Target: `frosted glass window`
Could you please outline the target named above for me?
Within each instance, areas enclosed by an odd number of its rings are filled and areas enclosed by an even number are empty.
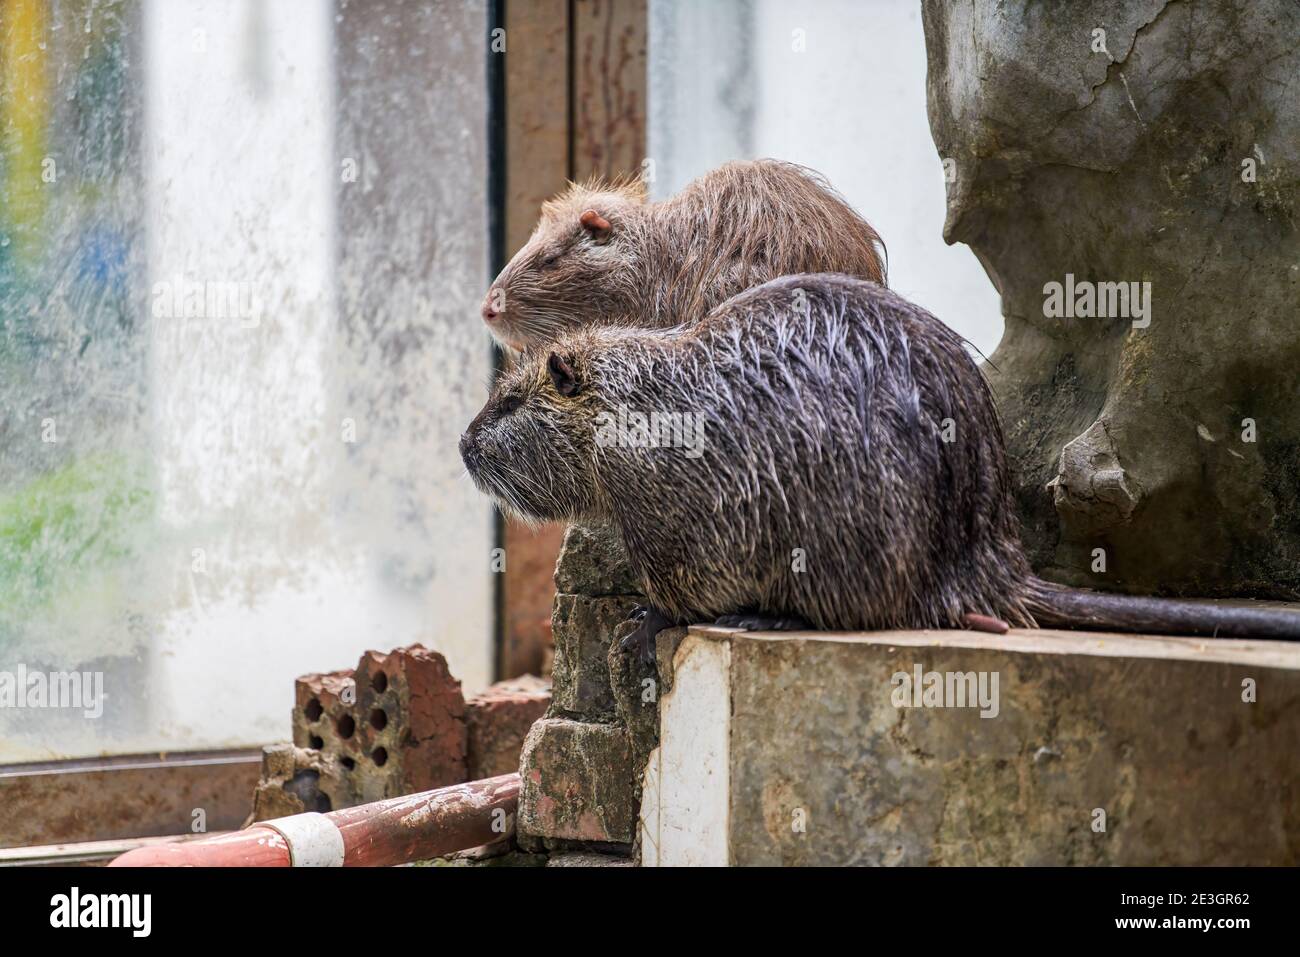
[[[83,0],[0,0],[0,762],[145,751],[257,745],[287,738],[294,676],[353,665],[361,651],[421,641],[444,652],[470,692],[491,679],[491,507],[463,476],[455,439],[483,400],[491,356],[476,313],[487,277],[485,2],[349,3],[344,0]],[[41,707],[31,701],[32,676],[77,672],[102,682],[102,707]],[[4,703],[5,677],[28,676],[27,700]]]

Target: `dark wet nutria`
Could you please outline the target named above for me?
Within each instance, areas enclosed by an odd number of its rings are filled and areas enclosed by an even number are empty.
[[[494,281],[484,300],[481,315],[498,340],[519,350],[545,343],[574,328],[613,321],[645,327],[665,327],[700,317],[731,296],[781,275],[832,271],[884,283],[880,236],[817,173],[786,162],[762,160],[728,163],[696,179],[670,200],[648,204],[640,181],[575,185],[545,205],[534,234]]]
[[[1001,430],[990,391],[960,337],[927,312],[875,284],[837,275],[797,275],[772,281],[728,300],[698,323],[668,331],[596,326],[567,335],[506,373],[461,440],[461,455],[474,482],[509,510],[529,519],[611,524],[620,534],[651,606],[627,644],[646,652],[657,630],[668,625],[713,620],[755,628],[867,629],[1031,626],[1037,622],[1101,628],[1134,624],[1125,614],[1145,610],[1140,626],[1153,631],[1300,638],[1300,615],[1106,595],[1048,585],[1033,577],[1020,545]]]

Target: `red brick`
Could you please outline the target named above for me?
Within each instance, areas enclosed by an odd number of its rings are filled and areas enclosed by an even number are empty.
[[[534,722],[543,717],[551,701],[550,683],[531,675],[495,684],[466,703],[466,719],[468,734],[468,776],[472,781],[518,770],[523,741]]]
[[[319,763],[321,791],[330,795],[337,808],[467,781],[467,736],[465,704],[459,680],[453,678],[442,655],[417,645],[384,654],[367,650],[355,670],[303,676],[296,681],[292,739],[298,748],[319,750],[327,760]]]
[[[565,719],[547,718],[535,723],[526,740],[521,760],[518,828],[521,834],[536,837],[600,843],[631,843],[639,809],[632,755],[625,729],[617,725],[586,723]]]

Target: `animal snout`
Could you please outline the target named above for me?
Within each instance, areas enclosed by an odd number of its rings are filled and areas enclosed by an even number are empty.
[[[489,294],[485,298],[481,308],[481,315],[485,322],[491,323],[501,315],[501,311],[497,307],[495,301],[496,295],[495,291],[489,291]]]
[[[471,464],[471,460],[477,450],[477,444],[474,436],[471,431],[466,431],[460,436],[459,443],[459,449],[462,459],[467,466]]]

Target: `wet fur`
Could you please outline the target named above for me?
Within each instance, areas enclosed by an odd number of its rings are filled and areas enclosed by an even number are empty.
[[[505,375],[461,446],[472,478],[507,508],[532,519],[610,523],[619,531],[650,603],[682,624],[744,611],[806,620],[819,629],[958,628],[969,611],[1028,627],[1029,569],[1021,551],[999,421],[987,385],[959,337],[930,314],[876,284],[841,275],[798,275],[778,279],[736,296],[695,324],[659,331],[609,327],[574,332]],[[692,460],[677,448],[600,447],[595,440],[598,413],[623,406],[648,413],[654,410],[703,414],[706,422],[703,456]],[[579,390],[572,397],[559,394],[547,362],[552,352],[574,369]],[[955,442],[943,442],[939,431],[947,417],[956,422]],[[804,549],[806,571],[794,571],[795,549]]]
[[[815,171],[780,161],[730,162],[696,179],[670,200],[648,204],[640,181],[594,182],[574,186],[545,205],[535,233],[495,280],[488,299],[499,294],[501,315],[489,325],[495,336],[514,348],[524,349],[552,341],[566,331],[613,322],[651,328],[669,327],[701,316],[730,297],[773,278],[796,273],[836,272],[885,283],[884,247],[877,233]],[[578,221],[588,208],[597,212],[612,226],[607,236],[594,235]]]

